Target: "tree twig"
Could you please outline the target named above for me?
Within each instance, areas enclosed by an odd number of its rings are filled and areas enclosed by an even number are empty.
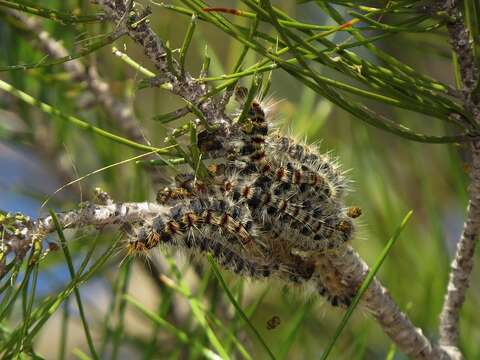
[[[383,330],[399,348],[403,352],[414,359],[449,359],[447,355],[442,349],[435,347],[419,328],[415,327],[406,314],[402,312],[398,306],[389,294],[387,289],[376,279],[374,279],[363,296],[360,301],[360,305],[367,310],[375,319]],[[353,248],[349,247],[344,253],[331,253],[327,255],[323,261],[329,261],[329,265],[323,268],[327,268],[332,267],[332,271],[339,275],[336,286],[341,286],[347,289],[353,289],[356,291],[361,285],[369,271],[368,265],[362,260],[357,252]]]
[[[452,264],[444,302],[440,316],[440,346],[458,353],[459,325],[460,311],[465,300],[465,295],[469,286],[470,278],[474,263],[474,253],[480,230],[480,141],[475,141],[470,144],[471,164],[471,182],[469,188],[469,200],[467,212],[467,216]],[[475,127],[480,125],[480,105],[475,100],[473,95],[479,80],[479,73],[472,50],[469,33],[465,26],[464,20],[460,11],[458,2],[454,0],[437,1],[437,6],[444,10],[449,18],[447,25],[451,45],[457,57],[464,93],[464,106],[466,110],[472,113]]]
[[[151,14],[149,9],[140,14],[127,8],[125,1],[103,0],[90,0],[94,3],[101,5],[107,14],[109,14],[116,22],[120,24],[126,15],[130,17],[129,25],[127,25],[127,34],[139,45],[143,48],[145,54],[150,60],[156,68],[163,79],[171,84],[172,92],[180,96],[189,102],[198,106],[205,118],[212,122],[225,122],[219,116],[217,102],[210,98],[202,99],[208,92],[208,87],[196,81],[188,72],[181,71],[179,64],[168,56],[169,51],[163,42],[151,28],[148,24],[147,17]]]

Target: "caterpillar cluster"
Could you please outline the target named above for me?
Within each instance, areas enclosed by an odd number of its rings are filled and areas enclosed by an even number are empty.
[[[172,246],[196,254],[209,252],[222,267],[239,275],[254,278],[276,277],[293,284],[314,283],[317,291],[335,305],[347,305],[354,294],[344,294],[328,285],[329,276],[320,263],[317,256],[343,247],[351,238],[354,231],[353,219],[360,215],[360,208],[345,208],[342,201],[348,184],[338,165],[328,154],[320,154],[312,147],[299,143],[295,140],[277,133],[270,133],[265,112],[259,102],[253,100],[245,120],[234,125],[233,133],[227,141],[217,133],[204,131],[198,135],[198,148],[215,161],[209,167],[210,178],[199,181],[193,174],[180,174],[175,179],[175,187],[162,189],[157,195],[157,201],[167,207],[165,212],[134,226],[130,232],[128,249],[130,253],[145,252],[158,246]]]

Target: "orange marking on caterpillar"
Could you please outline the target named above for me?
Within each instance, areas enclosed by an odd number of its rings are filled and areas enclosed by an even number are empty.
[[[139,241],[136,241],[129,244],[128,243],[127,252],[127,256],[135,255],[140,253],[145,254],[146,254],[147,250],[147,247],[143,243]]]
[[[224,182],[223,187],[223,191],[226,192],[230,192],[233,188],[233,183],[231,181],[227,180],[228,181]]]
[[[171,220],[167,222],[167,228],[170,233],[170,234],[175,235],[179,231],[179,227],[178,223],[172,220]]]
[[[300,184],[302,179],[302,172],[297,170],[296,170],[294,172],[294,183],[296,184]]]
[[[189,213],[185,214],[185,216],[186,222],[188,226],[189,227],[193,227],[196,223],[198,221],[197,216],[193,213]]]
[[[276,171],[275,176],[278,181],[283,181],[281,182],[288,180],[287,173],[288,175],[288,171],[283,167],[279,167]]]
[[[231,225],[231,230],[238,235],[243,246],[249,249],[253,246],[253,240],[249,233],[248,232],[242,224],[235,221],[233,221]]]
[[[158,190],[157,197],[157,202],[160,204],[166,204],[168,201],[173,200],[179,200],[188,197],[192,196],[191,192],[184,188],[176,188],[172,189],[170,188],[166,188],[159,191]]]
[[[151,249],[157,246],[160,242],[160,236],[157,232],[153,231],[149,233],[147,237],[147,242],[146,247],[147,249]]]
[[[253,196],[254,192],[252,187],[250,186],[244,186],[241,190],[241,194],[244,198],[249,199]]]

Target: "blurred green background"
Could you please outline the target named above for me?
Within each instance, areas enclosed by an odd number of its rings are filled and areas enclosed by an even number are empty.
[[[437,338],[438,317],[444,296],[450,262],[465,214],[468,177],[461,146],[453,144],[423,144],[406,140],[368,125],[330,103],[280,69],[272,73],[271,97],[279,102],[271,122],[284,131],[312,143],[321,141],[320,149],[336,154],[353,183],[346,203],[361,206],[363,213],[353,245],[369,264],[373,263],[408,210],[413,209],[413,217],[377,275],[400,306],[430,338]],[[66,181],[63,171],[74,178],[138,154],[130,148],[87,134],[3,93],[0,99],[0,187],[0,208],[9,211],[23,211],[33,216],[38,215],[41,202]],[[87,316],[97,350],[103,349],[102,358],[110,358],[115,347],[119,358],[198,358],[202,356],[182,349],[179,342],[115,294],[126,292],[150,309],[169,319],[170,299],[175,292],[170,288],[156,288],[140,258],[126,268],[118,265],[124,255],[118,254],[81,289]],[[286,289],[279,283],[251,283],[223,274],[245,310],[256,306],[250,318],[276,356],[288,359],[311,359],[320,357],[341,319],[343,312],[312,296]],[[145,138],[160,147],[170,130],[187,121],[183,118],[165,126],[152,120],[153,116],[172,111],[184,105],[177,97],[159,88],[135,90],[141,75],[113,54],[108,46],[81,60],[97,67],[99,75],[110,84],[113,94],[131,104],[145,129]],[[83,98],[83,85],[69,80],[61,66],[37,69],[2,72],[0,78],[38,99],[105,129],[118,133],[115,123],[99,106],[87,106],[92,99]],[[160,184],[152,185],[142,166],[129,163],[98,173],[75,185],[54,196],[48,206],[64,210],[91,196],[93,187],[101,186],[117,201],[153,200]],[[400,34],[374,44],[417,70],[445,83],[454,85],[454,71],[448,42],[443,30],[434,33]],[[364,311],[358,308],[335,346],[331,359],[363,359],[406,358],[395,351],[387,337]],[[236,334],[254,360],[267,358],[265,351],[236,314],[206,265],[203,284],[190,280],[189,260],[180,256],[177,260],[185,281],[194,295],[209,311],[226,320],[225,326]],[[210,75],[221,75],[231,71],[242,49],[240,44],[209,24],[198,22],[186,66],[190,73],[198,75],[206,48],[211,60]],[[72,351],[77,348],[89,353],[73,297],[63,311],[59,309],[46,324],[33,343],[35,351],[46,358],[56,358],[60,353],[62,326],[69,325],[66,347],[67,358],[76,358]],[[8,14],[2,13],[0,20],[0,66],[34,62],[45,56],[8,19]],[[480,358],[480,329],[477,309],[480,305],[479,270],[476,266],[461,317],[461,348],[468,359]],[[190,18],[152,5],[151,26],[174,49],[180,47]],[[40,267],[40,280],[35,305],[46,295],[58,293],[68,279],[61,252],[50,253]],[[444,123],[417,113],[372,103],[373,108],[395,120],[429,133],[440,134],[451,131]],[[65,26],[46,20],[39,19],[52,36],[62,40],[67,49],[74,49],[82,39],[107,32],[107,25]],[[273,3],[296,19],[320,25],[334,25],[313,3],[299,5],[287,0]],[[178,301],[184,313],[176,327],[210,348],[205,330],[192,315],[184,295]],[[81,233],[70,233],[72,252],[79,263],[97,236],[92,229]],[[93,13],[95,8],[86,1],[51,1],[41,1],[42,6],[63,11],[75,9],[82,13]],[[124,36],[114,44],[147,68],[154,69],[137,46]],[[7,329],[21,321],[20,309],[1,325]],[[106,246],[116,235],[116,231],[104,231],[100,237],[100,246]],[[277,328],[268,331],[266,322],[276,315],[282,321]],[[262,57],[250,51],[246,59],[247,66],[256,63]],[[243,9],[244,5],[231,1],[212,4]],[[165,167],[161,171],[166,185],[174,171]],[[319,67],[321,73],[335,79],[339,73]],[[233,22],[246,25],[247,19],[226,15]],[[335,42],[341,42],[345,35],[338,33],[328,37]],[[213,323],[212,327],[222,341],[224,331]],[[239,80],[242,85],[249,86],[250,78]],[[263,30],[276,36],[272,27]],[[123,290],[117,287],[129,278]]]

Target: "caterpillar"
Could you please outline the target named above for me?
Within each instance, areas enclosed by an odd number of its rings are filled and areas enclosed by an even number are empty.
[[[211,253],[213,257],[220,266],[236,274],[253,278],[264,278],[269,277],[279,270],[279,265],[272,263],[269,264],[250,260],[232,247],[227,246],[224,241],[212,235],[209,236],[203,233],[198,229],[188,233],[177,234],[175,240],[172,239],[172,235],[164,231],[158,233],[154,224],[143,224],[138,227],[130,240],[129,247],[134,252],[143,251],[146,249],[151,249],[153,246],[152,238],[155,238],[155,246],[161,244],[168,247],[173,247],[182,249],[193,254]]]
[[[348,187],[348,183],[342,173],[335,159],[327,154],[319,154],[315,148],[304,144],[300,144],[292,138],[277,134],[272,135],[269,139],[269,144],[271,147],[272,151],[300,164],[302,169],[308,173],[314,178],[317,176],[322,177],[330,184],[331,194],[330,196],[335,199],[340,199],[344,196],[345,192]]]

